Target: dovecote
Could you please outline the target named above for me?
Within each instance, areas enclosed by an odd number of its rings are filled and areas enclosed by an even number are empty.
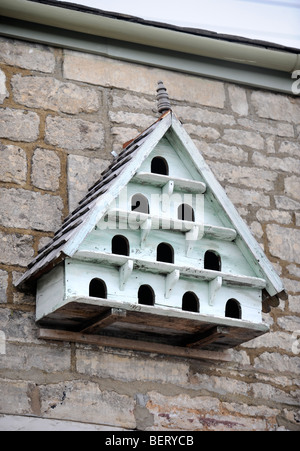
[[[18,283],[20,287],[36,281],[37,291],[36,321],[42,329],[40,337],[85,342],[95,342],[119,347],[197,357],[197,350],[223,351],[268,332],[268,326],[262,322],[262,311],[268,311],[287,296],[282,283],[266,256],[209,168],[198,150],[171,109],[165,88],[160,81],[158,91],[159,109],[162,114],[158,120],[135,139],[129,142],[80,203],[77,209],[67,217],[52,241],[38,254]]]

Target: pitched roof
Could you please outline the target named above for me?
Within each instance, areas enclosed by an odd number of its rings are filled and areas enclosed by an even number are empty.
[[[61,227],[55,234],[53,240],[41,249],[35,259],[28,265],[28,269],[15,285],[20,286],[26,282],[33,278],[38,278],[41,274],[46,272],[55,266],[67,256],[71,257],[74,253],[69,243],[74,241],[78,234],[81,234],[85,226],[90,223],[91,216],[98,216],[94,213],[99,210],[103,211],[102,205],[107,204],[106,199],[112,200],[110,193],[112,189],[118,186],[118,179],[120,175],[136,155],[138,151],[154,131],[161,128],[163,122],[163,129],[167,129],[170,122],[170,114],[163,114],[157,121],[131,141],[126,144],[123,150],[105,171],[101,173],[101,178],[89,189],[87,194],[79,203],[78,207],[70,214],[65,219]]]
[[[117,198],[122,189],[126,186],[135,175],[143,162],[168,131],[169,138],[175,147],[183,149],[188,152],[192,161],[207,187],[207,192],[211,194],[221,207],[237,233],[236,241],[241,249],[251,261],[252,266],[258,277],[266,279],[266,289],[270,297],[277,296],[286,298],[283,284],[270,262],[231,202],[180,122],[172,111],[167,111],[153,124],[133,140],[128,143],[119,155],[101,175],[101,179],[90,188],[87,194],[81,201],[78,206],[64,221],[63,225],[56,233],[52,241],[40,251],[36,258],[29,264],[28,269],[18,282],[16,286],[21,286],[26,282],[36,279],[42,274],[50,270],[65,258],[73,256],[83,241],[107,211],[112,201]]]

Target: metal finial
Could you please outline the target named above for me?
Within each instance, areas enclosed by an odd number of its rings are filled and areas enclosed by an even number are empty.
[[[158,84],[157,92],[158,108],[158,112],[162,114],[163,113],[172,109],[171,106],[171,105],[167,91],[162,81],[159,81]]]

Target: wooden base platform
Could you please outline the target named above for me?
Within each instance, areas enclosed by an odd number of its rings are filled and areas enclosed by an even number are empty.
[[[197,358],[191,356],[199,356],[199,350],[219,353],[264,334],[269,331],[267,325],[250,323],[246,321],[228,318],[213,317],[159,306],[149,306],[87,297],[85,298],[69,298],[60,308],[37,321],[41,329],[39,338],[94,344],[143,351]]]

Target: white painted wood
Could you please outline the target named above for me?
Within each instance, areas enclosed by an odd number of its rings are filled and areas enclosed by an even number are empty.
[[[169,180],[162,188],[162,211],[163,213],[167,213],[170,202],[169,200],[172,195],[174,191],[174,182],[173,180]]]
[[[151,218],[147,218],[141,225],[141,247],[143,247],[151,230],[152,226],[152,220]]]
[[[153,261],[137,258],[129,257],[133,262],[134,268],[140,269],[141,268],[146,272],[148,271],[153,273],[166,274],[171,274],[174,270],[178,270],[181,275],[185,277],[208,281],[214,280],[218,276],[222,277],[224,284],[232,286],[242,286],[252,288],[257,288],[261,289],[265,288],[266,284],[265,280],[260,278],[239,275],[215,271],[188,266],[188,267],[175,264]],[[119,267],[127,263],[128,257],[124,256],[86,250],[80,250],[75,254],[74,259],[96,262],[100,264]]]
[[[168,298],[169,298],[171,294],[173,289],[174,289],[176,284],[179,280],[180,276],[180,271],[177,269],[167,275],[166,280],[166,284],[165,297]]]
[[[69,240],[64,247],[63,252],[68,256],[73,256],[79,246],[107,211],[111,203],[116,199],[120,192],[131,180],[148,156],[170,127],[172,122],[172,116],[171,113],[163,117],[157,125],[157,126],[141,146],[139,150],[129,164],[124,169],[120,176],[111,184],[110,189],[97,200],[93,208],[82,225],[75,231],[73,236]]]
[[[182,162],[182,161],[176,150],[170,143],[165,133],[157,142],[151,153],[149,154],[149,158],[145,159],[143,163],[140,167],[138,171],[139,172],[151,173],[151,162],[153,158],[158,157],[162,157],[167,160],[169,168],[169,176],[172,178],[183,178],[189,180],[199,180],[199,175],[197,171],[193,171],[189,162]]]
[[[50,272],[44,275],[38,280],[37,285],[36,308],[36,320],[40,320],[44,315],[56,310],[63,301],[65,297],[65,283],[64,264],[60,264],[60,265],[56,267]]]
[[[133,261],[131,260],[126,260],[128,261],[121,266],[119,271],[120,275],[120,289],[122,292],[125,288],[126,283],[131,275],[133,270]]]
[[[83,223],[73,234],[64,248],[65,254],[73,257],[39,280],[36,315],[40,318],[67,304],[71,299],[84,299],[89,297],[89,284],[93,278],[102,279],[107,288],[107,300],[88,298],[99,304],[106,302],[109,306],[130,304],[132,308],[139,308],[138,293],[140,286],[146,284],[152,287],[155,294],[155,311],[169,312],[181,316],[185,314],[182,310],[182,298],[190,290],[199,298],[201,315],[216,319],[218,324],[222,325],[227,301],[233,298],[240,303],[242,314],[241,328],[245,320],[258,326],[262,320],[262,290],[266,288],[271,293],[283,290],[282,283],[261,250],[193,143],[175,116],[169,113],[158,123],[156,128],[143,143],[117,179],[108,185],[108,191],[97,200]],[[130,246],[130,256],[112,254],[112,240],[115,235],[122,235],[127,238]],[[157,248],[160,243],[167,243],[174,249],[175,263],[156,262]],[[162,156],[168,161],[170,176],[150,174],[152,158],[156,156]],[[221,258],[221,271],[204,270],[204,257],[207,250],[216,252]],[[131,211],[131,199],[136,193],[148,198],[150,214]],[[184,203],[190,205],[195,211],[195,222],[178,220],[178,207]]]
[[[203,270],[204,264],[204,255],[207,250],[211,250],[217,252],[221,259],[222,265],[222,271],[226,273],[255,277],[255,273],[234,242],[223,241],[209,238],[205,236],[195,242],[194,247],[188,256],[186,256],[186,244],[185,233],[175,233],[171,230],[155,229],[154,223],[145,245],[141,248],[140,234],[130,228],[120,229],[125,224],[119,223],[117,230],[114,223],[105,223],[105,229],[99,229],[99,222],[97,227],[89,234],[79,248],[79,250],[87,250],[111,253],[111,241],[114,236],[120,234],[127,238],[130,244],[130,256],[152,261],[156,261],[156,250],[158,245],[162,242],[169,243],[173,247],[175,255],[175,263],[182,266],[192,266]]]
[[[146,283],[151,286],[155,294],[155,304],[158,308],[163,306],[168,309],[176,308],[182,314],[182,298],[187,291],[195,292],[200,301],[200,313],[212,316],[224,317],[227,300],[233,297],[241,304],[244,319],[257,323],[261,322],[261,289],[254,286],[250,287],[248,280],[245,285],[241,285],[241,277],[232,284],[223,277],[224,283],[215,296],[214,305],[210,306],[209,282],[224,275],[213,271],[203,270],[196,273],[190,268],[183,268],[183,272],[172,264],[158,262],[146,263],[140,260],[133,261],[133,270],[126,282],[126,297],[120,285],[120,268],[126,268],[125,273],[129,274],[131,269],[126,256],[110,255],[110,260],[106,254],[102,262],[94,260],[88,261],[72,259],[67,259],[65,263],[65,296],[61,296],[60,292],[51,291],[46,294],[46,301],[39,308],[39,319],[50,314],[66,304],[74,297],[89,297],[89,285],[92,279],[97,278],[103,280],[107,288],[107,304],[110,305],[112,300],[122,303],[128,302],[138,306],[138,291],[140,286]],[[95,302],[99,302],[98,298],[92,298]]]
[[[223,283],[222,277],[219,276],[209,282],[209,305],[213,307],[216,296],[217,292],[219,291],[222,286],[222,281]]]
[[[237,231],[240,238],[237,242],[243,252],[247,252],[248,258],[252,260],[252,265],[258,276],[265,276],[267,283],[267,290],[271,296],[281,292],[284,290],[283,284],[272,265],[257,242],[252,235],[249,229],[238,213],[232,203],[206,163],[199,151],[175,115],[172,115],[172,126],[170,132],[167,136],[171,143],[178,149],[178,147],[188,153],[199,173],[216,200],[224,212],[230,222]]]
[[[164,194],[170,196],[173,194],[175,185],[174,184],[174,180],[169,180],[162,188],[162,194]],[[153,175],[155,174],[150,174]]]
[[[186,256],[188,257],[193,249],[199,237],[200,227],[195,225],[190,231],[186,232],[185,236],[186,242]]]
[[[134,178],[133,177],[133,182],[135,182],[146,185],[150,185],[154,186],[163,187],[170,181],[173,181],[174,185],[174,190],[183,192],[188,193],[197,194],[201,194],[205,193],[206,189],[206,185],[204,183],[194,180],[179,178],[163,175],[144,172],[138,172]]]
[[[117,210],[111,210],[110,213],[118,218],[120,222],[127,223],[129,227],[133,228],[136,224],[136,228],[139,228],[148,218],[152,218],[152,223],[157,228],[181,232],[185,233],[193,230],[196,225],[200,232],[202,229],[204,234],[209,237],[227,241],[234,241],[237,235],[235,230],[230,228],[221,227],[188,221],[168,217],[160,216],[132,211],[115,209]]]
[[[171,272],[177,269],[181,271],[182,277],[202,283],[222,276],[224,285],[230,288],[232,297],[240,285],[251,294],[254,288],[261,289],[265,286],[271,296],[280,292],[284,289],[281,281],[260,247],[215,178],[196,147],[175,116],[169,112],[157,124],[155,129],[144,141],[132,159],[117,178],[108,185],[109,190],[96,201],[81,226],[71,233],[67,243],[62,249],[65,255],[73,256],[77,251],[90,253],[88,257],[82,257],[99,263],[99,255],[91,257],[94,251],[108,250],[111,240],[113,231],[98,231],[94,229],[125,188],[134,193],[135,186],[139,185],[141,194],[161,193],[162,188],[171,181],[174,181],[174,190],[178,189],[180,195],[200,188],[200,184],[207,188],[205,193],[203,217],[199,218],[196,213],[196,222],[180,221],[176,218],[176,209],[181,199],[173,207],[174,216],[171,220],[167,217],[160,217],[161,202],[151,204],[151,216],[129,212],[130,208],[129,199],[125,199],[125,206],[120,200],[117,208],[111,208],[111,214],[121,211],[119,227],[129,225],[130,231],[124,230],[124,236],[140,229],[138,245],[134,237],[130,243],[134,257],[134,268],[142,268],[158,277],[158,271],[153,268],[159,268],[155,258],[155,251],[159,241],[170,242],[176,251],[176,265]],[[162,181],[159,175],[154,176],[155,182],[150,185],[140,179],[142,173],[150,173],[151,161],[154,156],[162,156],[167,159],[171,175]],[[216,274],[203,270],[203,258],[207,249],[216,250],[222,258],[222,273]],[[102,264],[109,266],[102,272],[119,286],[118,278],[120,263],[106,257]],[[204,236],[196,242],[194,246],[188,246],[188,255],[186,255],[186,238],[184,234],[192,231],[198,226],[204,228]],[[168,267],[160,267],[168,276],[170,273]],[[215,296],[224,295],[223,286]],[[141,241],[145,244],[147,239],[147,246],[141,249]],[[153,222],[149,233],[149,218]],[[112,265],[116,266],[117,276],[112,269]],[[138,171],[137,180],[131,183]],[[169,230],[164,229],[169,220]],[[68,296],[74,289],[70,286]],[[143,258],[137,259],[138,252]],[[165,190],[170,191],[170,183]],[[105,244],[104,237],[110,239]],[[185,178],[191,183],[182,182]],[[111,271],[111,276],[105,271]],[[145,230],[141,225],[146,224]]]

